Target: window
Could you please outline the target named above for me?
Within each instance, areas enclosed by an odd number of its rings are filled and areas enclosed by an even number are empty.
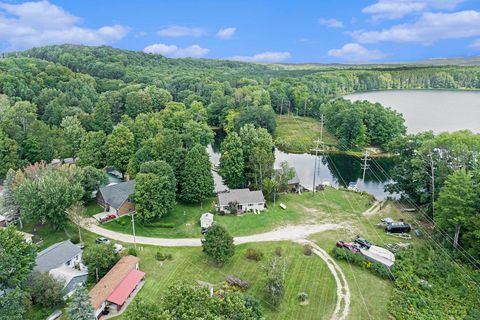
[[[128,211],[131,212],[132,210],[132,208],[129,208]]]
[[[248,204],[249,207],[253,207],[255,205],[253,204]]]

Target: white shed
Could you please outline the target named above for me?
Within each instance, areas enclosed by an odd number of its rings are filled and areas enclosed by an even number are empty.
[[[213,223],[214,219],[213,216],[214,218],[213,214],[209,213],[205,213],[201,215],[200,222],[201,228],[206,228],[204,229],[211,227]]]

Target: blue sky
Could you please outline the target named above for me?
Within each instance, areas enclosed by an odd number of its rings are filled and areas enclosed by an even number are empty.
[[[313,1],[249,0],[235,1],[191,0],[145,1],[100,0],[4,1],[0,1],[0,51],[24,50],[31,47],[51,44],[70,43],[93,45],[110,45],[115,47],[161,54],[171,57],[188,57],[223,58],[248,61],[297,63],[301,62],[344,63],[418,60],[423,59],[480,55],[480,0],[319,0]]]

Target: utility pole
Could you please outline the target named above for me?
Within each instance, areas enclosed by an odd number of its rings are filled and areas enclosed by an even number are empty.
[[[434,163],[432,155],[432,153],[429,154],[430,158],[430,169],[432,189],[432,196],[431,194],[432,200],[432,216],[434,219],[435,215],[435,170]]]
[[[133,212],[131,213],[132,223],[133,236],[134,242],[134,246],[135,250],[137,249],[136,242],[135,227],[134,217],[134,213]]]
[[[323,130],[324,118],[322,113],[321,118],[321,120],[320,139],[317,138],[314,142],[315,143],[315,147],[312,151],[316,152],[315,153],[314,169],[313,176],[313,193],[315,193],[316,189],[316,182],[317,164],[318,152],[319,152],[323,153],[324,149],[323,136]]]
[[[363,164],[361,165],[363,172],[363,182],[365,182],[365,179],[366,171],[369,167],[368,163],[367,162],[369,159],[369,154],[367,150],[365,150],[365,152],[363,160]]]

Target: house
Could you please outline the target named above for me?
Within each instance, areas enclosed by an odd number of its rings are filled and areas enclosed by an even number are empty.
[[[230,213],[231,209],[231,206],[235,206],[238,213],[249,211],[261,211],[265,210],[265,199],[263,195],[262,191],[251,191],[248,189],[233,189],[229,191],[224,193],[220,193],[217,195],[218,199],[217,208],[219,212]]]
[[[111,269],[92,289],[89,294],[91,303],[95,311],[95,315],[97,318],[105,311],[113,307],[116,312],[120,311],[127,300],[133,293],[136,294],[141,287],[141,286],[145,273],[138,270],[139,258],[132,256],[123,256]]]
[[[298,176],[295,171],[295,176],[291,179],[288,182],[288,191],[291,192],[296,192],[301,191],[301,189],[300,180]]]
[[[67,297],[72,292],[77,284],[82,284],[86,282],[88,274],[85,266],[81,262],[82,250],[77,246],[68,240],[54,244],[37,254],[36,265],[33,270],[33,272],[48,272],[51,277],[63,283],[64,285],[64,293]]]
[[[213,214],[209,213],[203,213],[200,219],[200,224],[202,229],[206,229],[212,226],[214,219],[214,218]]]
[[[115,184],[111,184],[101,188],[97,193],[96,198],[98,204],[105,208],[105,211],[112,213],[118,216],[126,215],[135,211],[135,203],[131,197],[134,191],[135,185],[135,180],[132,180]]]

